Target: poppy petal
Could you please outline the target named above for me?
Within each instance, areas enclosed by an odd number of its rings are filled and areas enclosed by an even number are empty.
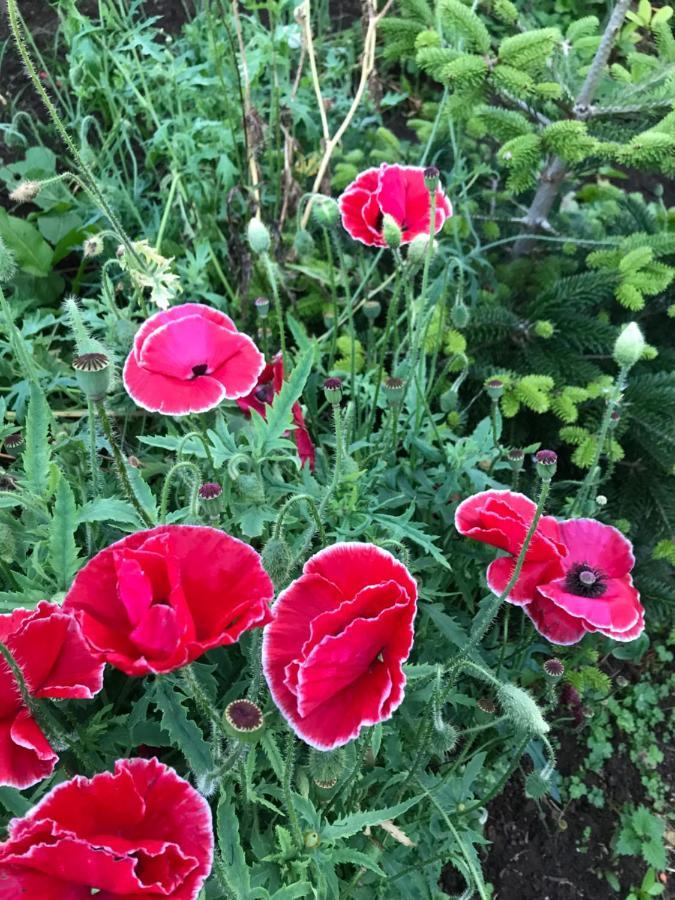
[[[585,564],[598,569],[612,578],[621,578],[631,571],[635,563],[631,542],[615,527],[587,518],[580,518],[559,522],[560,536],[568,548],[568,565]]]
[[[638,621],[640,613],[639,595],[629,576],[621,579],[609,579],[602,595],[596,598],[577,595],[567,590],[565,577],[540,585],[539,589],[542,594],[570,615],[585,620],[595,627],[613,631],[623,632],[633,628]]]
[[[538,595],[533,602],[522,608],[531,620],[536,630],[544,637],[552,643],[560,645],[571,645],[580,641],[586,633],[587,629],[583,620],[572,616],[542,595]]]

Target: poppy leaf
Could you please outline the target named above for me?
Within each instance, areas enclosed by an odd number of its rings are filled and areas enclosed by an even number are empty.
[[[222,864],[226,869],[228,886],[234,891],[235,895],[243,900],[249,897],[250,889],[250,876],[244,852],[241,844],[239,830],[239,822],[234,805],[226,792],[222,791],[217,809],[217,822],[218,842]]]
[[[304,353],[270,406],[266,418],[266,428],[262,430],[262,441],[259,449],[262,456],[272,448],[275,442],[288,430],[292,423],[292,413],[293,405],[299,400],[312,368],[314,360],[314,351],[313,346]]]
[[[213,761],[211,751],[201,730],[189,716],[187,711],[183,705],[185,698],[179,695],[174,687],[165,679],[158,679],[155,688],[153,701],[162,714],[161,724],[170,736],[173,745],[182,752],[186,760],[195,773],[206,774],[213,770]]]
[[[59,589],[66,591],[78,567],[78,554],[75,538],[77,509],[73,492],[65,477],[59,473],[51,524],[49,541],[50,553],[49,557],[51,568],[56,578]]]
[[[354,813],[325,826],[320,833],[323,841],[333,841],[345,838],[364,830],[365,828],[374,826],[385,820],[394,819],[409,810],[423,799],[423,795],[418,795],[410,799],[390,807]]]
[[[44,497],[47,492],[49,478],[50,460],[50,445],[48,440],[50,412],[44,393],[38,386],[32,384],[30,388],[30,396],[26,421],[25,438],[25,450],[23,463],[29,489],[38,497]]]

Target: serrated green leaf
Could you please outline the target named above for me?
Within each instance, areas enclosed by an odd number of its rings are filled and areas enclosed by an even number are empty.
[[[0,787],[0,804],[11,814],[18,817],[23,816],[31,807],[32,803],[21,794],[17,789],[6,786]]]
[[[111,524],[122,524],[140,528],[144,527],[137,512],[129,502],[114,498],[97,498],[84,504],[77,513],[76,520],[77,524],[97,522],[103,522]]]
[[[266,419],[260,451],[262,456],[273,447],[275,441],[279,439],[292,425],[292,407],[299,400],[312,368],[314,360],[314,350],[312,346],[304,353],[277,395],[267,411]]]
[[[312,892],[312,887],[309,882],[303,881],[290,885],[284,886],[271,895],[270,900],[297,900],[309,896]]]
[[[49,540],[49,560],[52,571],[56,578],[59,589],[65,591],[69,586],[79,564],[77,547],[75,542],[76,520],[76,505],[73,492],[66,478],[60,473],[55,496]]]
[[[221,861],[227,872],[227,881],[239,900],[247,900],[250,892],[250,874],[240,839],[238,818],[233,803],[228,795],[222,790],[219,800],[217,810],[217,832]]]
[[[358,867],[362,867],[367,869],[380,877],[386,877],[386,874],[377,863],[366,854],[349,848],[345,848],[334,850],[331,854],[331,861],[335,864],[351,864]]]
[[[49,480],[50,458],[49,430],[50,412],[44,393],[35,385],[31,383],[25,432],[25,451],[23,455],[23,464],[28,486],[31,492],[43,499],[47,492]]]
[[[196,773],[203,774],[211,772],[214,767],[211,751],[200,728],[190,719],[187,711],[183,705],[185,698],[177,692],[174,686],[167,680],[163,678],[157,680],[153,696],[153,702],[162,714],[161,726],[168,733],[174,746],[181,751],[192,770]]]
[[[394,819],[410,809],[423,799],[423,795],[418,795],[408,800],[390,807],[360,812],[349,815],[330,824],[325,825],[321,833],[322,840],[329,841],[345,838],[357,833],[368,827],[374,826],[385,820]]]

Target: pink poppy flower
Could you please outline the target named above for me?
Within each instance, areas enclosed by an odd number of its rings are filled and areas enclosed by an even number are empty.
[[[254,409],[265,419],[267,406],[273,402],[274,398],[280,391],[283,385],[284,374],[282,354],[278,353],[271,362],[264,367],[253,390],[246,396],[238,398],[236,402],[241,409],[250,415],[249,410]],[[305,422],[300,404],[296,402],[292,408],[293,421],[295,426],[293,434],[301,463],[308,463],[311,471],[315,466],[315,449]]]
[[[10,821],[8,838],[0,846],[0,900],[16,900],[19,896],[36,900],[89,900],[94,895],[102,900],[148,897],[195,900],[210,871],[213,858],[212,816],[207,801],[172,769],[154,759],[118,759],[113,772],[100,773],[89,779],[79,776],[57,786],[21,818]]]
[[[269,605],[273,596],[272,582],[263,568],[259,554],[247,544],[217,529],[202,526],[165,525],[129,535],[98,553],[78,573],[64,601],[64,609],[74,613],[93,652],[106,661],[130,675],[170,672],[195,660],[209,649],[234,643],[247,630],[264,625],[270,618]]]
[[[43,601],[34,610],[16,609],[10,614],[0,616],[0,639],[9,650],[21,671],[27,690],[32,697],[57,699],[74,698],[91,698],[101,690],[104,664],[95,658],[86,644],[75,619],[56,605]],[[59,757],[24,703],[13,673],[4,658],[0,658],[0,783],[22,789],[31,786],[51,774]]]
[[[371,168],[360,174],[347,188],[338,200],[343,226],[352,238],[370,246],[385,247],[386,243],[382,233],[383,218],[386,213],[394,218],[402,233],[401,244],[407,244],[420,234],[430,234],[430,200],[423,167],[382,164],[377,168]],[[444,223],[452,214],[452,207],[442,188],[438,187],[436,193],[435,234],[441,229]]]
[[[357,737],[362,727],[389,719],[404,697],[405,676],[402,667],[412,647],[417,594],[416,584],[406,567],[385,551],[369,543],[338,543],[317,553],[304,564],[303,574],[281,593],[273,609],[273,621],[266,627],[263,638],[263,668],[273,699],[297,735],[313,747],[326,751],[338,747]]]
[[[617,529],[591,519],[558,520],[543,515],[528,549],[519,577],[506,600],[522,607],[538,631],[551,642],[564,645],[576,643],[588,632],[598,632],[617,641],[633,641],[644,631],[644,611],[630,575],[634,562],[631,544]],[[504,550],[508,554],[491,563],[487,571],[488,586],[497,596],[504,592],[513,573],[515,562],[535,513],[536,505],[521,493],[493,490],[474,495],[460,504],[456,512],[455,523],[460,533]]]
[[[237,330],[231,319],[219,311],[201,304],[187,303],[157,313],[146,320],[137,333],[123,371],[124,386],[135,403],[146,410],[177,416],[204,412],[217,406],[225,399],[235,399],[250,393],[264,365],[264,358],[251,339]]]

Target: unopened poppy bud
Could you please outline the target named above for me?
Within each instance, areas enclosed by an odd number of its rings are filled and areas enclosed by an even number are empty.
[[[524,690],[510,683],[500,685],[498,692],[499,700],[504,712],[518,731],[534,736],[543,736],[550,730],[548,725],[544,719],[541,710],[531,695]]]
[[[23,444],[23,437],[20,431],[9,435],[4,439],[4,449],[11,454],[15,453]]]
[[[9,281],[13,278],[16,271],[16,262],[14,254],[10,250],[0,236],[0,284]]]
[[[425,185],[430,192],[433,192],[438,187],[440,175],[439,169],[435,166],[430,166],[424,169],[424,179]]]
[[[269,299],[261,296],[254,301],[254,305],[256,309],[258,315],[260,319],[265,319],[269,316],[270,303]]]
[[[398,406],[403,400],[405,392],[405,386],[402,379],[395,377],[391,377],[386,379],[383,385],[383,393],[387,403],[391,406]]]
[[[491,400],[495,403],[504,394],[504,383],[501,379],[493,378],[485,382],[485,388]]]
[[[440,400],[441,409],[445,412],[450,412],[457,409],[459,399],[459,395],[458,391],[455,387],[451,387],[441,395]]]
[[[326,399],[331,405],[336,406],[341,402],[342,396],[342,382],[340,378],[334,377],[329,377],[324,382],[324,391]]]
[[[98,235],[94,235],[84,241],[83,248],[83,255],[88,258],[98,256],[103,252],[104,246],[104,242],[102,237]]]
[[[385,214],[383,218],[382,227],[382,233],[387,246],[392,249],[396,249],[400,246],[402,238],[401,230],[394,217],[389,214]]]
[[[309,850],[318,848],[321,842],[321,839],[318,833],[314,831],[306,831],[303,837],[304,847]]]
[[[222,493],[222,489],[221,485],[215,482],[206,482],[199,487],[198,494],[201,500],[209,502],[213,501],[219,498]]]
[[[337,203],[333,198],[322,195],[318,195],[314,200],[312,204],[312,214],[316,223],[322,227],[331,227],[336,223],[339,217],[339,208]]]
[[[470,312],[467,306],[462,302],[454,305],[451,311],[451,319],[454,326],[459,329],[463,329],[469,324],[470,318]]]
[[[622,331],[615,342],[613,354],[614,359],[619,366],[628,369],[632,367],[641,357],[645,348],[645,340],[641,330],[635,322],[631,322]]]
[[[367,300],[363,306],[363,313],[368,320],[372,322],[378,317],[381,311],[381,304],[376,300]]]
[[[323,319],[324,325],[326,329],[330,329],[333,327],[335,320],[332,310],[327,309],[323,311]]]
[[[254,253],[259,254],[267,253],[270,249],[271,245],[271,239],[269,231],[262,221],[257,218],[253,218],[248,222],[247,235],[249,244]]]
[[[73,359],[72,366],[76,373],[76,378],[79,386],[88,399],[97,402],[103,398],[110,388],[112,372],[109,358],[103,352],[91,352],[79,355]]]
[[[541,800],[549,792],[549,783],[547,779],[543,777],[541,773],[535,772],[531,772],[527,777],[525,781],[525,792],[527,797],[534,800]]]
[[[411,264],[416,265],[422,263],[426,255],[429,242],[429,235],[425,233],[417,235],[410,243],[408,247],[407,258]]]
[[[20,183],[9,195],[9,199],[16,203],[24,203],[32,201],[40,191],[42,186],[39,181],[27,180]]]
[[[543,666],[542,666],[545,673],[551,680],[557,681],[564,675],[565,669],[564,664],[558,658],[551,658],[544,661]]]
[[[261,710],[255,703],[245,698],[230,702],[224,710],[222,722],[225,729],[231,736],[245,743],[255,743],[262,736],[264,729],[264,718]]]
[[[544,481],[550,481],[555,474],[557,466],[557,454],[553,451],[545,449],[538,451],[534,457],[535,464],[538,475]]]
[[[295,235],[294,244],[295,251],[299,257],[311,256],[315,249],[315,243],[311,234],[306,229],[299,229]]]
[[[271,537],[262,549],[262,564],[272,580],[275,586],[278,587],[284,584],[289,573],[292,562],[292,555],[287,543],[283,538],[277,538]]]
[[[310,775],[314,782],[335,783],[344,774],[346,766],[345,757],[345,751],[341,748],[330,751],[321,751],[314,749],[310,749],[308,760],[308,768]]]
[[[534,333],[539,337],[546,340],[551,338],[553,335],[555,330],[553,324],[547,320],[538,320],[534,325]]]
[[[524,460],[524,451],[519,448],[514,448],[508,451],[507,459],[510,467],[514,472],[518,472],[523,468]]]
[[[318,796],[323,799],[331,797],[338,782],[337,778],[324,779],[326,780],[314,779],[312,783]]]

